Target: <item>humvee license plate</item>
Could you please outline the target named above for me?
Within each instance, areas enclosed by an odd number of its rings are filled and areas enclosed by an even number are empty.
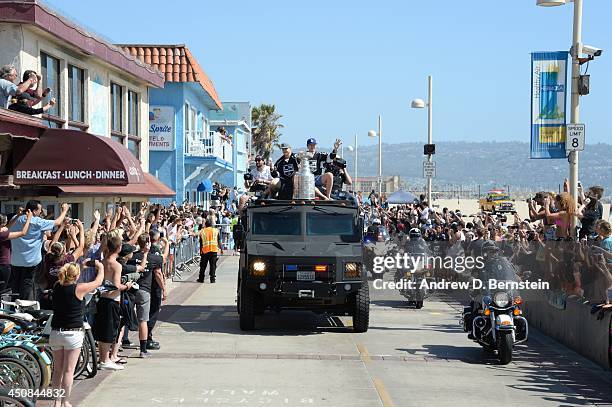
[[[296,275],[296,279],[302,281],[311,281],[315,280],[315,272],[313,271],[297,271]]]

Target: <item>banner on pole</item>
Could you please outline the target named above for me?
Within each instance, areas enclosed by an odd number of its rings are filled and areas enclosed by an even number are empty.
[[[540,52],[532,53],[531,108],[531,151],[530,158],[537,159],[563,158],[567,157],[565,146],[566,140],[566,103],[568,51],[558,52]]]

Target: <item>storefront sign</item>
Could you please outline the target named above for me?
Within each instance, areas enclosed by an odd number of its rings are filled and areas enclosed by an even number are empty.
[[[532,53],[532,95],[531,102],[532,106],[531,119],[531,158],[563,158],[567,156],[565,147],[566,137],[566,86],[568,51],[560,52],[542,52]]]
[[[173,107],[169,106],[153,106],[155,105],[149,107],[149,151],[170,151],[174,150],[175,129],[175,111]]]
[[[14,177],[17,182],[30,184],[34,183],[47,184],[55,184],[74,183],[74,181],[96,181],[101,184],[108,183],[114,183],[117,181],[122,181],[127,183],[127,175],[124,171],[118,170],[114,171],[102,170],[17,170]]]

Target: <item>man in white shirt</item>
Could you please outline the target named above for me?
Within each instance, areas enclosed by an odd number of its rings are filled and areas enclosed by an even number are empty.
[[[265,162],[262,157],[259,155],[255,157],[255,167],[250,169],[250,180],[245,180],[245,186],[249,192],[264,191],[264,197],[271,196],[270,186],[273,180],[270,168]],[[243,207],[250,198],[248,194],[240,195],[239,202],[239,210]]]
[[[251,192],[258,190],[258,188],[263,188],[267,189],[271,182],[273,178],[271,174],[270,167],[264,164],[264,162],[261,156],[255,156],[255,162],[256,166],[251,169],[250,173],[253,179],[249,181],[245,181],[245,186],[247,186]]]
[[[31,84],[36,83],[37,78],[35,73],[32,73],[28,79],[18,85],[14,83],[17,79],[18,76],[15,68],[11,65],[5,65],[0,68],[0,107],[7,108],[12,97],[17,96],[28,90]]]

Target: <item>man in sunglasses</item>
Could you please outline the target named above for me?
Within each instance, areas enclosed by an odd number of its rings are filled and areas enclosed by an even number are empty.
[[[247,186],[251,192],[262,191],[266,191],[271,183],[273,179],[270,169],[264,162],[263,158],[259,155],[255,157],[255,167],[251,169],[250,174],[252,179],[245,181],[245,186]]]

